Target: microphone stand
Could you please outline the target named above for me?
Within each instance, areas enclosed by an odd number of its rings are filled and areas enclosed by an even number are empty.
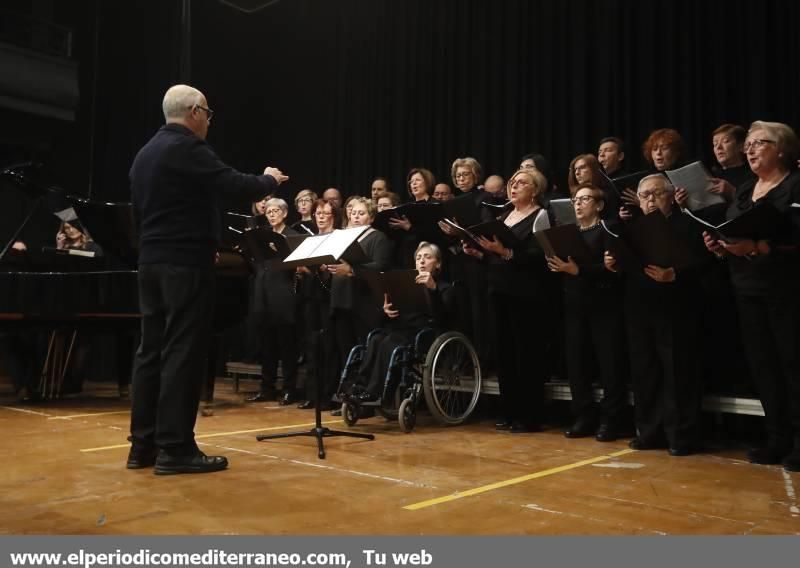
[[[323,438],[340,436],[374,440],[374,435],[370,434],[342,431],[335,431],[323,426],[321,416],[321,402],[323,397],[322,378],[319,372],[316,375],[315,425],[311,430],[277,434],[261,435],[256,436],[256,441],[261,441],[273,439],[305,436],[316,437],[318,446],[318,455],[319,459],[325,459],[326,455],[323,443]],[[326,330],[320,331],[320,338],[316,345],[315,362],[318,370],[321,365],[319,365],[321,358],[319,357],[322,343],[325,339]]]

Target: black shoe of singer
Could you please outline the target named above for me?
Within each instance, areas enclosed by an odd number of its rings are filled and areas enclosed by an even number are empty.
[[[187,455],[170,455],[162,450],[159,453],[155,463],[154,473],[157,475],[168,475],[188,473],[209,473],[223,470],[228,467],[228,459],[222,456],[208,456],[198,450],[196,453]]]
[[[141,469],[154,466],[158,453],[157,448],[136,448],[132,447],[129,452],[126,464],[126,469]]]

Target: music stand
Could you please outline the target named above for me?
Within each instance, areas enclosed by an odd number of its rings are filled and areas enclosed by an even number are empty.
[[[323,438],[339,436],[374,440],[375,436],[371,434],[332,430],[322,425],[321,412],[321,402],[323,397],[322,380],[321,374],[317,372],[316,381],[315,422],[315,426],[307,431],[303,431],[275,434],[257,435],[255,440],[260,441],[274,439],[305,436],[317,438],[318,454],[319,459],[325,459],[326,455],[323,442]],[[326,331],[322,330],[320,339],[317,343],[316,348],[318,351],[314,359],[318,362],[321,360],[319,351],[324,340]]]

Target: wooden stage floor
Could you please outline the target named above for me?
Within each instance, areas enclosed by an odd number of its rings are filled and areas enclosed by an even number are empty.
[[[404,435],[395,424],[378,417],[361,421],[353,430],[376,434],[376,441],[341,438],[326,439],[327,459],[318,460],[315,439],[306,437],[257,442],[255,434],[311,429],[314,412],[269,403],[249,404],[232,391],[231,381],[220,381],[217,407],[213,417],[198,417],[196,432],[204,452],[228,455],[232,466],[225,472],[203,475],[154,476],[151,470],[126,471],[128,403],[115,397],[110,387],[93,385],[87,396],[25,406],[14,405],[10,394],[0,399],[0,427],[5,465],[0,481],[0,534],[393,534],[412,535],[467,534],[517,535],[592,534],[800,534],[800,474],[787,474],[780,467],[750,465],[740,449],[679,458],[661,452],[633,452],[625,440],[605,445],[589,440],[567,440],[558,429],[535,434],[496,433],[490,420],[445,428],[421,413],[414,433]],[[340,420],[326,412],[322,417],[331,429],[348,429]]]

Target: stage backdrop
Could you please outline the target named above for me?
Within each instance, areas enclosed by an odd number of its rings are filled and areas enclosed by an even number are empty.
[[[289,193],[306,186],[319,190],[334,184],[349,193],[366,193],[373,175],[386,175],[401,190],[406,171],[413,166],[430,167],[438,177],[449,178],[449,165],[456,156],[475,155],[490,173],[510,174],[524,153],[537,150],[551,158],[559,184],[565,183],[567,164],[576,153],[595,152],[601,136],[616,135],[626,139],[632,169],[642,164],[640,145],[650,130],[661,127],[677,128],[687,141],[690,156],[711,160],[710,131],[723,121],[747,124],[754,119],[779,120],[800,128],[798,101],[800,65],[800,3],[789,1],[678,0],[659,2],[606,0],[283,0],[250,16],[214,0],[191,1],[191,67],[187,77],[180,68],[181,4],[178,0],[80,3],[90,24],[82,27],[96,49],[84,49],[83,102],[93,93],[94,107],[83,112],[80,124],[92,134],[92,182],[95,198],[127,200],[127,172],[134,153],[161,124],[160,99],[166,87],[185,79],[205,92],[216,113],[208,139],[227,162],[243,170],[257,171],[266,165],[277,165],[293,177]]]

